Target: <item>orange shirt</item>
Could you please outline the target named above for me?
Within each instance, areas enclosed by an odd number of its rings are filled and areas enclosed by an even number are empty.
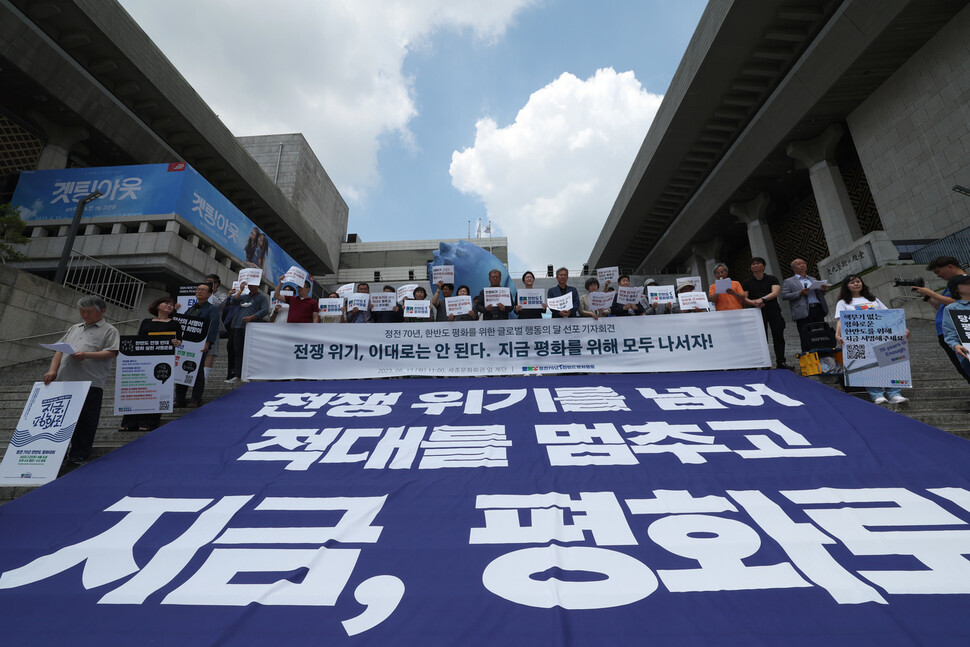
[[[742,309],[743,305],[736,297],[725,293],[717,295],[715,301],[715,310],[720,311]],[[743,289],[739,282],[731,280],[731,287],[735,293],[743,298]],[[709,288],[709,295],[714,296],[716,286],[713,283]]]

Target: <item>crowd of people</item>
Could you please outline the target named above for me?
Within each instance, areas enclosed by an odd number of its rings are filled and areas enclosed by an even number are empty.
[[[555,272],[556,284],[546,291],[546,299],[537,308],[485,299],[485,287],[472,299],[469,311],[449,312],[446,300],[453,296],[471,297],[469,286],[438,282],[430,299],[425,288],[419,286],[386,311],[344,303],[339,313],[321,315],[318,299],[312,297],[310,280],[290,294],[283,293],[282,277],[274,289],[275,308],[257,286],[244,283],[226,292],[217,275],[211,274],[195,288],[195,303],[183,314],[209,322],[202,350],[202,366],[187,403],[188,386],[175,385],[175,407],[199,407],[222,335],[227,339],[228,383],[240,380],[247,324],[260,321],[282,321],[284,309],[286,323],[372,323],[478,321],[541,318],[545,313],[554,318],[594,318],[672,314],[682,312],[678,301],[659,298],[647,288],[658,285],[653,279],[645,279],[639,301],[603,305],[598,278],[588,278],[582,297],[575,287],[568,285],[569,271],[561,267]],[[714,283],[709,287],[707,308],[697,304],[685,311],[761,309],[766,333],[771,336],[778,368],[785,368],[785,322],[779,302],[783,300],[789,304],[793,321],[800,332],[808,325],[823,322],[829,310],[825,298],[825,283],[807,274],[808,262],[799,258],[791,262],[792,275],[782,282],[765,272],[766,261],[758,256],[750,261],[751,276],[742,282],[730,280],[727,266],[719,263],[714,269]],[[104,384],[119,351],[119,332],[102,318],[107,306],[99,296],[84,296],[78,303],[81,322],[70,328],[60,340],[74,348],[74,354],[56,352],[42,381],[91,381],[91,385],[81,411],[68,455],[69,462],[81,464],[89,458],[100,415]],[[970,350],[962,341],[950,313],[970,314],[970,279],[956,258],[945,256],[933,260],[926,268],[948,284],[939,293],[923,286],[911,288],[937,309],[936,328],[940,344],[958,373],[970,384]],[[885,309],[885,305],[869,290],[861,276],[851,275],[844,278],[834,313],[836,342],[843,344],[841,314],[849,310]],[[168,339],[175,346],[181,345],[184,332],[181,325],[172,319],[178,305],[172,297],[161,297],[147,308],[152,317],[142,320],[138,335]],[[151,431],[159,422],[158,414],[123,417],[119,431]],[[869,393],[875,403],[907,401],[896,388],[870,388]],[[406,316],[406,305],[410,299],[430,303],[422,316]],[[488,274],[490,288],[500,287],[503,273],[497,268]],[[568,295],[571,306],[550,310],[549,301]],[[684,279],[675,292],[681,294],[696,290],[694,282]],[[533,289],[536,277],[528,271],[521,278],[526,289]],[[620,274],[616,286],[629,289],[631,277]],[[369,284],[356,285],[357,294],[369,294]],[[607,279],[602,287],[605,293],[616,291]],[[386,284],[382,291],[396,294],[397,289]],[[328,298],[341,298],[332,291]]]

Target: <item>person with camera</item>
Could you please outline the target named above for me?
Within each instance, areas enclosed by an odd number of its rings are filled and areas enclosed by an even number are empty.
[[[961,362],[951,346],[944,340],[944,311],[946,307],[956,301],[956,295],[952,293],[949,287],[945,288],[939,293],[922,286],[915,286],[911,289],[921,296],[930,304],[938,308],[935,322],[938,342],[959,374],[970,384],[970,371],[965,364]],[[933,272],[939,278],[948,282],[955,278],[966,275],[958,260],[951,256],[941,256],[934,259],[927,265],[926,269]]]

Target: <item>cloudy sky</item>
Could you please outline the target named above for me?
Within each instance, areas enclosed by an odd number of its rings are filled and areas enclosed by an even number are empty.
[[[290,0],[121,0],[122,4],[236,136],[302,132],[350,207],[349,230],[367,241],[465,237],[478,220],[492,223],[492,235],[509,236],[511,273],[553,265],[580,269],[590,252],[706,4],[701,0]]]

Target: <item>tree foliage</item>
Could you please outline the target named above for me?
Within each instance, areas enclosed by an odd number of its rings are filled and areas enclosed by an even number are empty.
[[[0,205],[0,258],[3,262],[23,260],[27,260],[27,256],[14,246],[29,242],[29,238],[23,235],[26,225],[19,215],[19,209],[7,203]]]

